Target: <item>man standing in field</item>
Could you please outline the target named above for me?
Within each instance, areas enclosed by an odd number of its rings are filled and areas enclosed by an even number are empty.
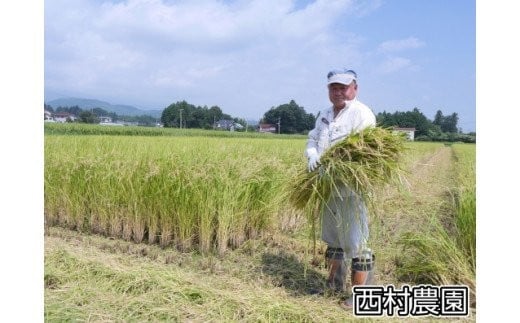
[[[321,238],[327,245],[326,256],[326,262],[329,269],[329,276],[327,280],[327,287],[339,292],[345,291],[345,282],[347,271],[346,261],[352,258],[351,273],[351,286],[367,284],[369,272],[372,268],[374,258],[367,246],[367,242],[369,234],[368,228],[367,209],[363,199],[347,186],[341,185],[326,203],[322,216],[322,227]],[[371,110],[357,99],[358,86],[357,81],[357,74],[352,70],[344,70],[328,72],[327,79],[329,98],[333,106],[321,112],[318,115],[314,129],[310,131],[305,154],[308,159],[308,168],[310,172],[318,168],[321,155],[331,146],[340,141],[350,134],[360,131],[367,127],[376,126],[376,118]],[[352,297],[341,304],[345,307],[352,307]],[[365,266],[370,262],[370,267]]]

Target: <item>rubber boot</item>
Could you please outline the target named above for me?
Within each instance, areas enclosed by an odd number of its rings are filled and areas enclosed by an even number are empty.
[[[336,292],[344,292],[345,290],[346,267],[344,257],[344,251],[340,248],[334,248],[328,247],[326,251],[326,263],[329,270],[329,275],[327,281],[327,287],[331,289]]]

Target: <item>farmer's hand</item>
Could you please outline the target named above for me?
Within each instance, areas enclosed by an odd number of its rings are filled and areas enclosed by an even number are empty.
[[[319,156],[315,148],[310,148],[312,149],[307,150],[308,164],[308,168],[309,172],[310,172],[314,171],[317,167],[319,163]]]

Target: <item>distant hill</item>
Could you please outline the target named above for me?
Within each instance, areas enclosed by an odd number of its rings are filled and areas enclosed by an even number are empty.
[[[93,99],[75,98],[62,98],[44,102],[51,106],[55,109],[59,107],[66,107],[77,106],[83,110],[95,108],[100,108],[105,110],[109,112],[113,112],[120,116],[133,116],[148,115],[153,117],[160,118],[163,110],[145,110],[139,109],[133,106],[127,105],[119,105]]]

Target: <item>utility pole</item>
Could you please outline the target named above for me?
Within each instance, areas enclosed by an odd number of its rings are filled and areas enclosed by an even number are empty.
[[[182,113],[183,109],[180,109],[179,114],[180,112],[180,127],[182,130]]]
[[[278,134],[280,134],[280,129],[281,119],[279,116],[278,121]]]

